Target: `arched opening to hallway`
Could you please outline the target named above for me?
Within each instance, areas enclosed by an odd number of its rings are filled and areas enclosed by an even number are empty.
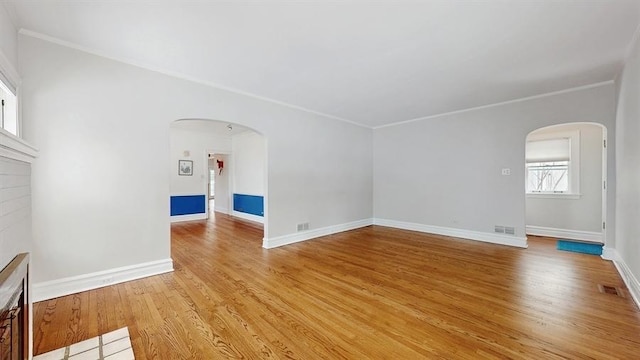
[[[266,202],[267,196],[266,140],[264,136],[252,129],[241,125],[216,120],[200,119],[181,119],[173,122],[170,127],[170,169],[171,223],[190,221],[204,221],[209,220],[213,223],[217,216],[233,219],[241,219],[249,224],[258,225],[261,229],[267,222]]]

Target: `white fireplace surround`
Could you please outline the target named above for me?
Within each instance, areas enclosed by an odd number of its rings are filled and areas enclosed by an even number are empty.
[[[3,129],[0,129],[0,173],[4,180],[0,182],[0,204],[3,208],[3,212],[0,212],[0,247],[2,251],[0,255],[0,269],[4,268],[18,253],[31,252],[32,248],[31,217],[30,168],[38,153],[37,149],[21,139],[16,137]],[[30,319],[29,328],[29,353],[32,354],[32,324]],[[29,295],[29,314],[33,314],[31,298]],[[32,288],[30,283],[27,292],[31,294]]]

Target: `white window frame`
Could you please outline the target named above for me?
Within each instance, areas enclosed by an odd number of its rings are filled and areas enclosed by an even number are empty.
[[[0,124],[0,128],[14,136],[19,137],[20,133],[20,127],[18,119],[18,112],[17,103],[18,101],[17,96],[0,78],[0,101],[2,102],[1,107]],[[11,130],[15,128],[15,133]]]
[[[0,50],[0,80],[1,86],[17,97],[16,98],[15,106],[16,114],[16,134],[11,133],[0,126],[0,132],[4,132],[4,135],[13,136],[20,138],[22,137],[21,104],[20,86],[21,80],[17,72],[5,55]]]
[[[530,198],[550,198],[577,199],[581,197],[580,190],[580,134],[579,130],[572,131],[554,132],[535,134],[530,134],[526,140],[527,142],[559,139],[568,138],[570,146],[570,157],[568,169],[569,185],[568,191],[560,193],[556,192],[529,192],[528,185],[528,170],[526,160],[525,161],[525,184],[526,196]]]

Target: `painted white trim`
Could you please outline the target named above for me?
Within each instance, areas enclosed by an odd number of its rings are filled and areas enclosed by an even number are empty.
[[[134,280],[173,271],[173,262],[171,258],[122,267],[76,276],[38,283],[33,284],[33,301],[37,302],[103,287],[115,284]]]
[[[427,233],[447,236],[485,242],[496,244],[512,246],[516,247],[527,248],[528,246],[526,237],[522,237],[492,233],[482,232],[470,230],[444,227],[429,225],[405,222],[387,219],[374,218],[374,224],[376,225],[396,228]]]
[[[615,266],[620,275],[628,289],[634,301],[639,308],[640,306],[640,283],[619,253],[614,249],[609,249],[609,252],[613,255],[612,259]]]
[[[0,129],[0,157],[3,157],[26,162],[32,163],[37,156],[38,150],[27,142],[15,136],[4,129]]]
[[[152,65],[143,63],[136,60],[116,57],[109,55],[104,52],[91,49],[84,46],[63,40],[28,29],[22,28],[17,33],[31,37],[87,53],[148,70],[180,79],[241,95],[247,96],[256,99],[323,117],[345,122],[359,127],[370,128],[369,126],[350,120],[333,115],[324,113],[288,103],[255,94],[238,89],[225,86],[212,82],[196,78],[179,72],[171,71]]]
[[[373,224],[373,219],[365,219],[347,223],[329,226],[322,228],[308,230],[273,238],[263,238],[263,248],[269,249],[282,246],[304,241],[320,237],[369,226]]]
[[[402,125],[414,122],[437,118],[439,117],[453,115],[478,110],[490,108],[505,105],[542,98],[578,91],[585,90],[602,86],[613,84],[614,80],[608,80],[606,81],[600,82],[588,85],[575,87],[552,92],[551,92],[525,97],[479,106],[458,110],[442,113],[416,118],[383,125],[373,127],[374,130],[394,126]]]
[[[531,235],[553,237],[558,238],[562,238],[592,242],[599,243],[603,243],[603,239],[602,232],[596,232],[576,230],[562,229],[529,225],[526,225],[526,233]]]
[[[171,223],[180,222],[191,221],[202,220],[206,220],[207,218],[207,214],[205,213],[199,213],[195,214],[177,215],[175,215],[170,217],[171,219]]]
[[[582,194],[578,193],[526,193],[526,197],[528,198],[541,199],[555,199],[572,200],[576,200],[581,198]]]
[[[602,259],[611,261],[615,260],[616,256],[616,252],[615,248],[607,247],[608,246],[603,246],[601,257]]]
[[[251,214],[244,213],[233,210],[231,213],[232,216],[237,217],[242,219],[259,223],[264,224],[264,217],[259,216]]]

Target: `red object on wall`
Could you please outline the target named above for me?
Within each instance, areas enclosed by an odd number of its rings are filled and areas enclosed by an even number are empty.
[[[223,160],[216,159],[218,170],[219,168],[219,175],[221,175],[224,165],[224,164]]]

